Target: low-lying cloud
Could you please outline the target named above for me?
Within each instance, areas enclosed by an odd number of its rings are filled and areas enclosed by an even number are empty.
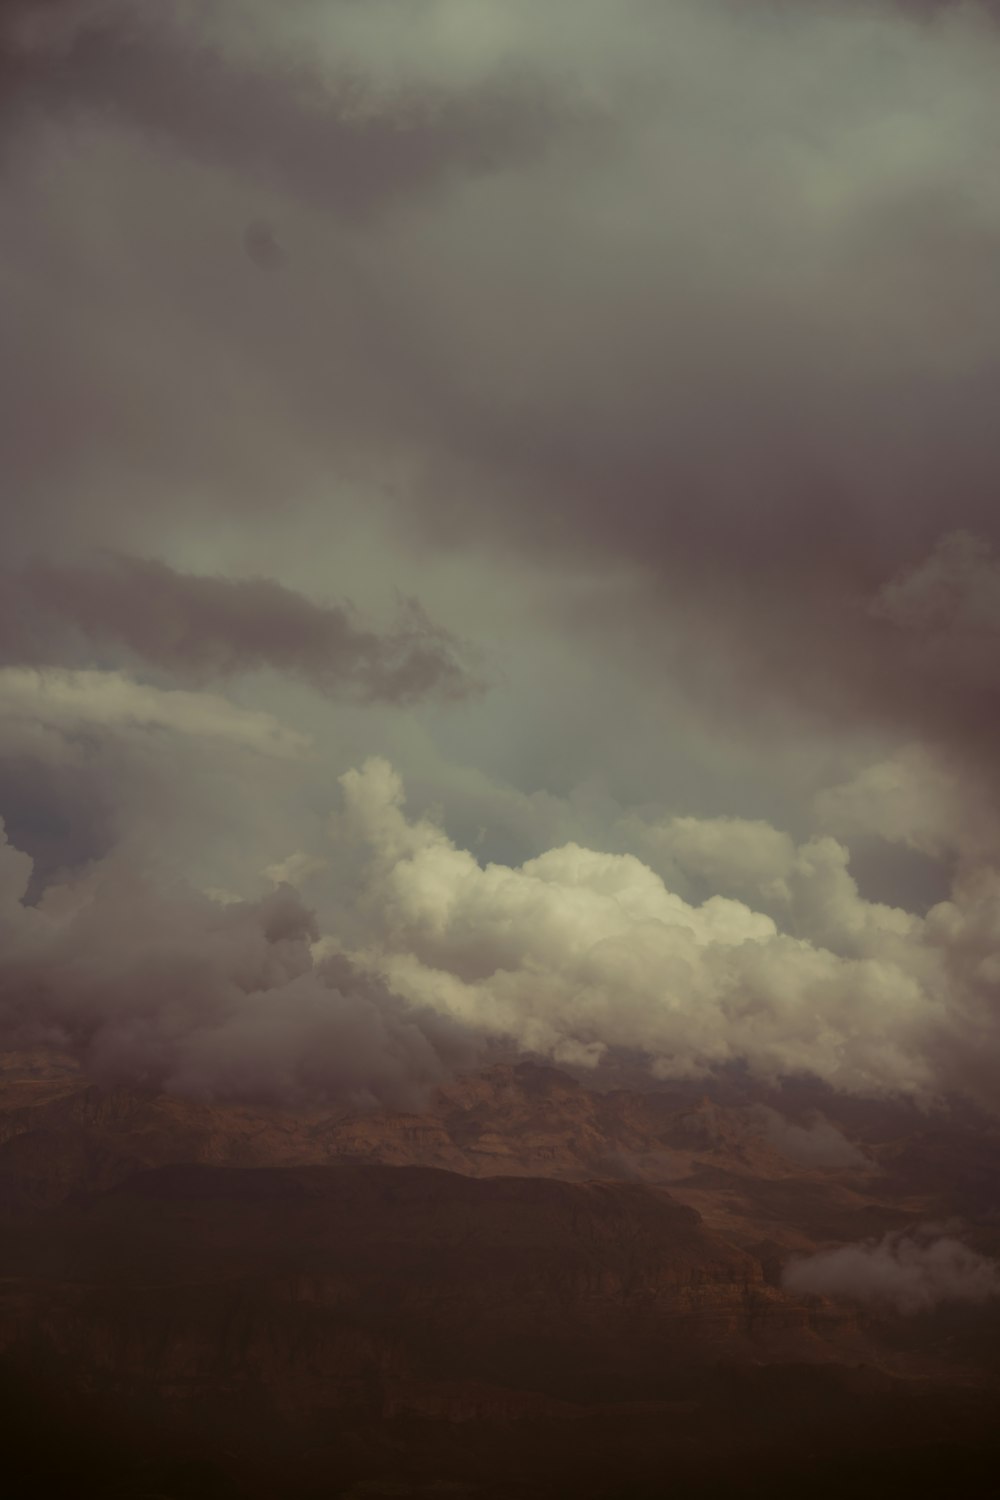
[[[845,1246],[793,1261],[785,1270],[782,1284],[793,1292],[819,1294],[890,1308],[912,1316],[950,1302],[981,1303],[1000,1295],[1000,1267],[964,1244],[960,1240],[931,1226],[918,1230],[888,1234],[880,1240]]]
[[[871,1165],[864,1152],[854,1145],[832,1121],[819,1113],[804,1124],[789,1119],[768,1106],[758,1105],[753,1111],[754,1118],[769,1145],[792,1163],[807,1168],[836,1170],[850,1168],[865,1168]]]
[[[286,884],[258,901],[217,902],[178,881],[168,883],[122,858],[110,859],[75,881],[51,885],[35,907],[22,904],[31,874],[31,860],[0,836],[0,1046],[53,1044],[74,1052],[99,1080],[170,1090],[209,1099],[238,1099],[297,1104],[320,1100],[414,1106],[455,1067],[475,1057],[472,1040],[458,1023],[396,997],[374,974],[362,974],[340,953],[314,959],[315,918]]]
[[[693,1078],[737,1063],[766,1084],[793,1076],[815,1077],[838,1091],[867,1096],[914,1096],[928,1104],[960,1092],[993,1106],[1000,1037],[994,1007],[1000,874],[985,864],[960,869],[950,896],[922,917],[863,899],[850,875],[848,850],[829,835],[800,844],[750,824],[736,840],[732,875],[744,896],[683,897],[639,857],[567,843],[517,865],[481,864],[431,819],[406,816],[401,779],[377,757],[341,777],[345,804],[328,843],[275,844],[274,830],[244,859],[203,880],[204,895],[127,829],[101,856],[74,869],[49,871],[25,904],[33,867],[27,855],[7,844],[1,1031],[7,1039],[38,1027],[62,1034],[98,1073],[213,1094],[299,1098],[328,1090],[388,1099],[445,1074],[453,1056],[474,1056],[496,1043],[586,1069],[626,1052],[659,1078]],[[147,714],[153,727],[129,728],[124,744],[132,754],[149,733],[192,743],[211,758],[217,701],[207,694],[161,693],[112,681],[110,707],[95,690],[91,730],[123,736],[122,720]],[[764,1109],[752,1121],[772,1146],[799,1167],[836,1169],[866,1166],[864,1157],[822,1116],[794,1122]],[[259,753],[281,726],[242,719],[236,709],[218,727],[237,738],[226,756],[243,777],[234,807],[295,747]],[[673,856],[701,860],[708,849],[718,884],[727,887],[717,820],[707,820],[703,845],[689,819]],[[73,723],[80,712],[80,684],[56,684],[49,736],[73,753]],[[294,887],[307,887],[321,915],[314,919]],[[755,875],[749,853],[756,841],[764,852]]]

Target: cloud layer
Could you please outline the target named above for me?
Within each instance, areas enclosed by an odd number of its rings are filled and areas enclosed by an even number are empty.
[[[401,994],[552,1056],[586,1062],[617,1046],[646,1051],[658,1072],[704,1070],[740,1058],[761,1075],[810,1070],[841,1089],[995,1095],[1000,893],[998,484],[1000,31],[989,5],[698,0],[425,0],[294,0],[288,4],[8,3],[0,19],[0,433],[5,488],[0,633],[0,801],[14,844],[34,858],[25,911],[103,870],[136,869],[258,903],[264,878],[307,880],[321,931]],[[345,782],[358,846],[323,836],[341,773],[375,758]],[[416,812],[406,818],[384,761],[404,778]]]
[[[36,908],[21,904],[31,875],[31,861],[3,839],[0,843],[0,1041],[7,1045],[50,1043],[73,1050],[98,1079],[189,1093],[204,1098],[234,1098],[294,1104],[331,1100],[358,1105],[379,1102],[411,1107],[455,1066],[475,1057],[471,1041],[455,1023],[407,1005],[371,975],[360,975],[342,955],[313,959],[314,918],[287,884],[257,902],[216,902],[179,882],[166,886],[148,872],[114,860],[71,884],[51,885]]]
[[[148,8],[110,0],[81,7],[14,8],[4,30],[9,78],[5,345],[18,378],[3,414],[23,546],[58,519],[111,543],[196,525],[205,505],[273,529],[276,507],[321,528],[333,475],[359,489],[417,546],[508,547],[534,565],[619,567],[626,579],[615,605],[642,640],[639,653],[730,722],[754,721],[768,701],[828,724],[848,717],[938,740],[981,759],[997,748],[989,641],[940,642],[933,623],[887,605],[957,526],[996,546],[995,370],[1000,350],[996,76],[1000,36],[986,8],[698,3],[595,3],[432,0],[416,28],[401,0],[357,4]],[[285,274],[264,279],[244,240],[263,221],[283,253]]]
[[[183,574],[161,562],[119,555],[100,565],[36,563],[3,584],[6,629],[0,631],[0,648],[10,661],[67,660],[84,640],[93,652],[122,646],[131,657],[177,681],[202,685],[264,667],[289,672],[326,694],[354,694],[366,700],[405,704],[430,695],[457,700],[480,687],[465,664],[459,643],[431,622],[415,600],[406,601],[392,630],[381,635],[365,627],[355,610],[343,605],[319,605],[269,578],[238,579]]]
[[[941,1233],[930,1226],[921,1231],[891,1234],[880,1240],[850,1245],[793,1261],[785,1270],[783,1284],[793,1292],[821,1294],[890,1308],[912,1316],[949,1302],[983,1303],[1000,1295],[1000,1272],[996,1263],[972,1250],[955,1237]]]
[[[401,782],[387,762],[375,760],[343,777],[350,825],[372,852],[367,898],[375,939],[363,958],[403,994],[458,1017],[479,1031],[513,1038],[526,1048],[567,1062],[595,1064],[610,1047],[643,1052],[659,1076],[691,1076],[737,1060],[763,1079],[805,1073],[852,1093],[913,1093],[930,1099],[983,1078],[1000,1054],[993,1003],[1000,872],[982,867],[962,878],[948,900],[923,917],[862,899],[848,870],[848,850],[829,836],[799,846],[767,825],[682,820],[665,831],[674,856],[710,874],[717,888],[760,899],[758,910],[735,896],[716,894],[695,906],[672,891],[635,855],[608,854],[569,843],[515,867],[479,863],[430,821],[406,819]]]

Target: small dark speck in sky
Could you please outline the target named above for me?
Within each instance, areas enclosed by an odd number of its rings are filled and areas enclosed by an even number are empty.
[[[248,225],[244,234],[244,246],[249,257],[260,269],[271,272],[281,269],[285,265],[286,259],[285,251],[276,237],[273,227],[267,221],[257,220]]]

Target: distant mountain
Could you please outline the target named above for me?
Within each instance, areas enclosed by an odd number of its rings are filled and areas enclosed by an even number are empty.
[[[565,1072],[527,1062],[497,1065],[437,1090],[422,1113],[318,1107],[300,1110],[205,1103],[163,1094],[100,1087],[58,1061],[36,1054],[11,1058],[0,1072],[0,1201],[10,1212],[57,1203],[71,1192],[110,1187],[141,1169],[184,1162],[226,1166],[306,1166],[348,1161],[377,1165],[432,1166],[469,1176],[538,1176],[568,1181],[619,1180],[669,1187],[676,1200],[697,1208],[708,1224],[744,1244],[765,1237],[790,1250],[863,1237],[925,1218],[1000,1213],[1000,1131],[995,1121],[944,1111],[921,1115],[909,1105],[848,1100],[800,1083],[772,1091],[708,1083],[652,1089],[591,1089]]]

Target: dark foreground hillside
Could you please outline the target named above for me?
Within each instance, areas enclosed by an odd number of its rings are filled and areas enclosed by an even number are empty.
[[[646,1185],[465,1178],[433,1169],[344,1166],[295,1169],[162,1168],[9,1229],[3,1249],[3,1375],[20,1493],[105,1493],[137,1496],[642,1494],[702,1492],[701,1485],[796,1484],[806,1470],[819,1482],[889,1483],[891,1476],[963,1475],[965,1492],[990,1451],[994,1398],[988,1384],[890,1374],[877,1366],[878,1349],[857,1315],[817,1298],[800,1300],[766,1285],[758,1260],[705,1230],[695,1212]]]
[[[805,1163],[783,1156],[744,1097],[592,1092],[552,1069],[497,1069],[444,1091],[423,1116],[318,1117],[217,1109],[151,1096],[107,1093],[74,1076],[8,1078],[0,1109],[0,1397],[5,1415],[5,1468],[17,1496],[101,1495],[141,1500],[289,1497],[591,1497],[993,1494],[999,1456],[996,1303],[901,1315],[846,1300],[783,1290],[780,1270],[790,1253],[960,1211],[978,1244],[995,1254],[993,1144],[956,1122],[928,1121],[923,1134],[879,1109],[843,1119],[835,1160]]]

